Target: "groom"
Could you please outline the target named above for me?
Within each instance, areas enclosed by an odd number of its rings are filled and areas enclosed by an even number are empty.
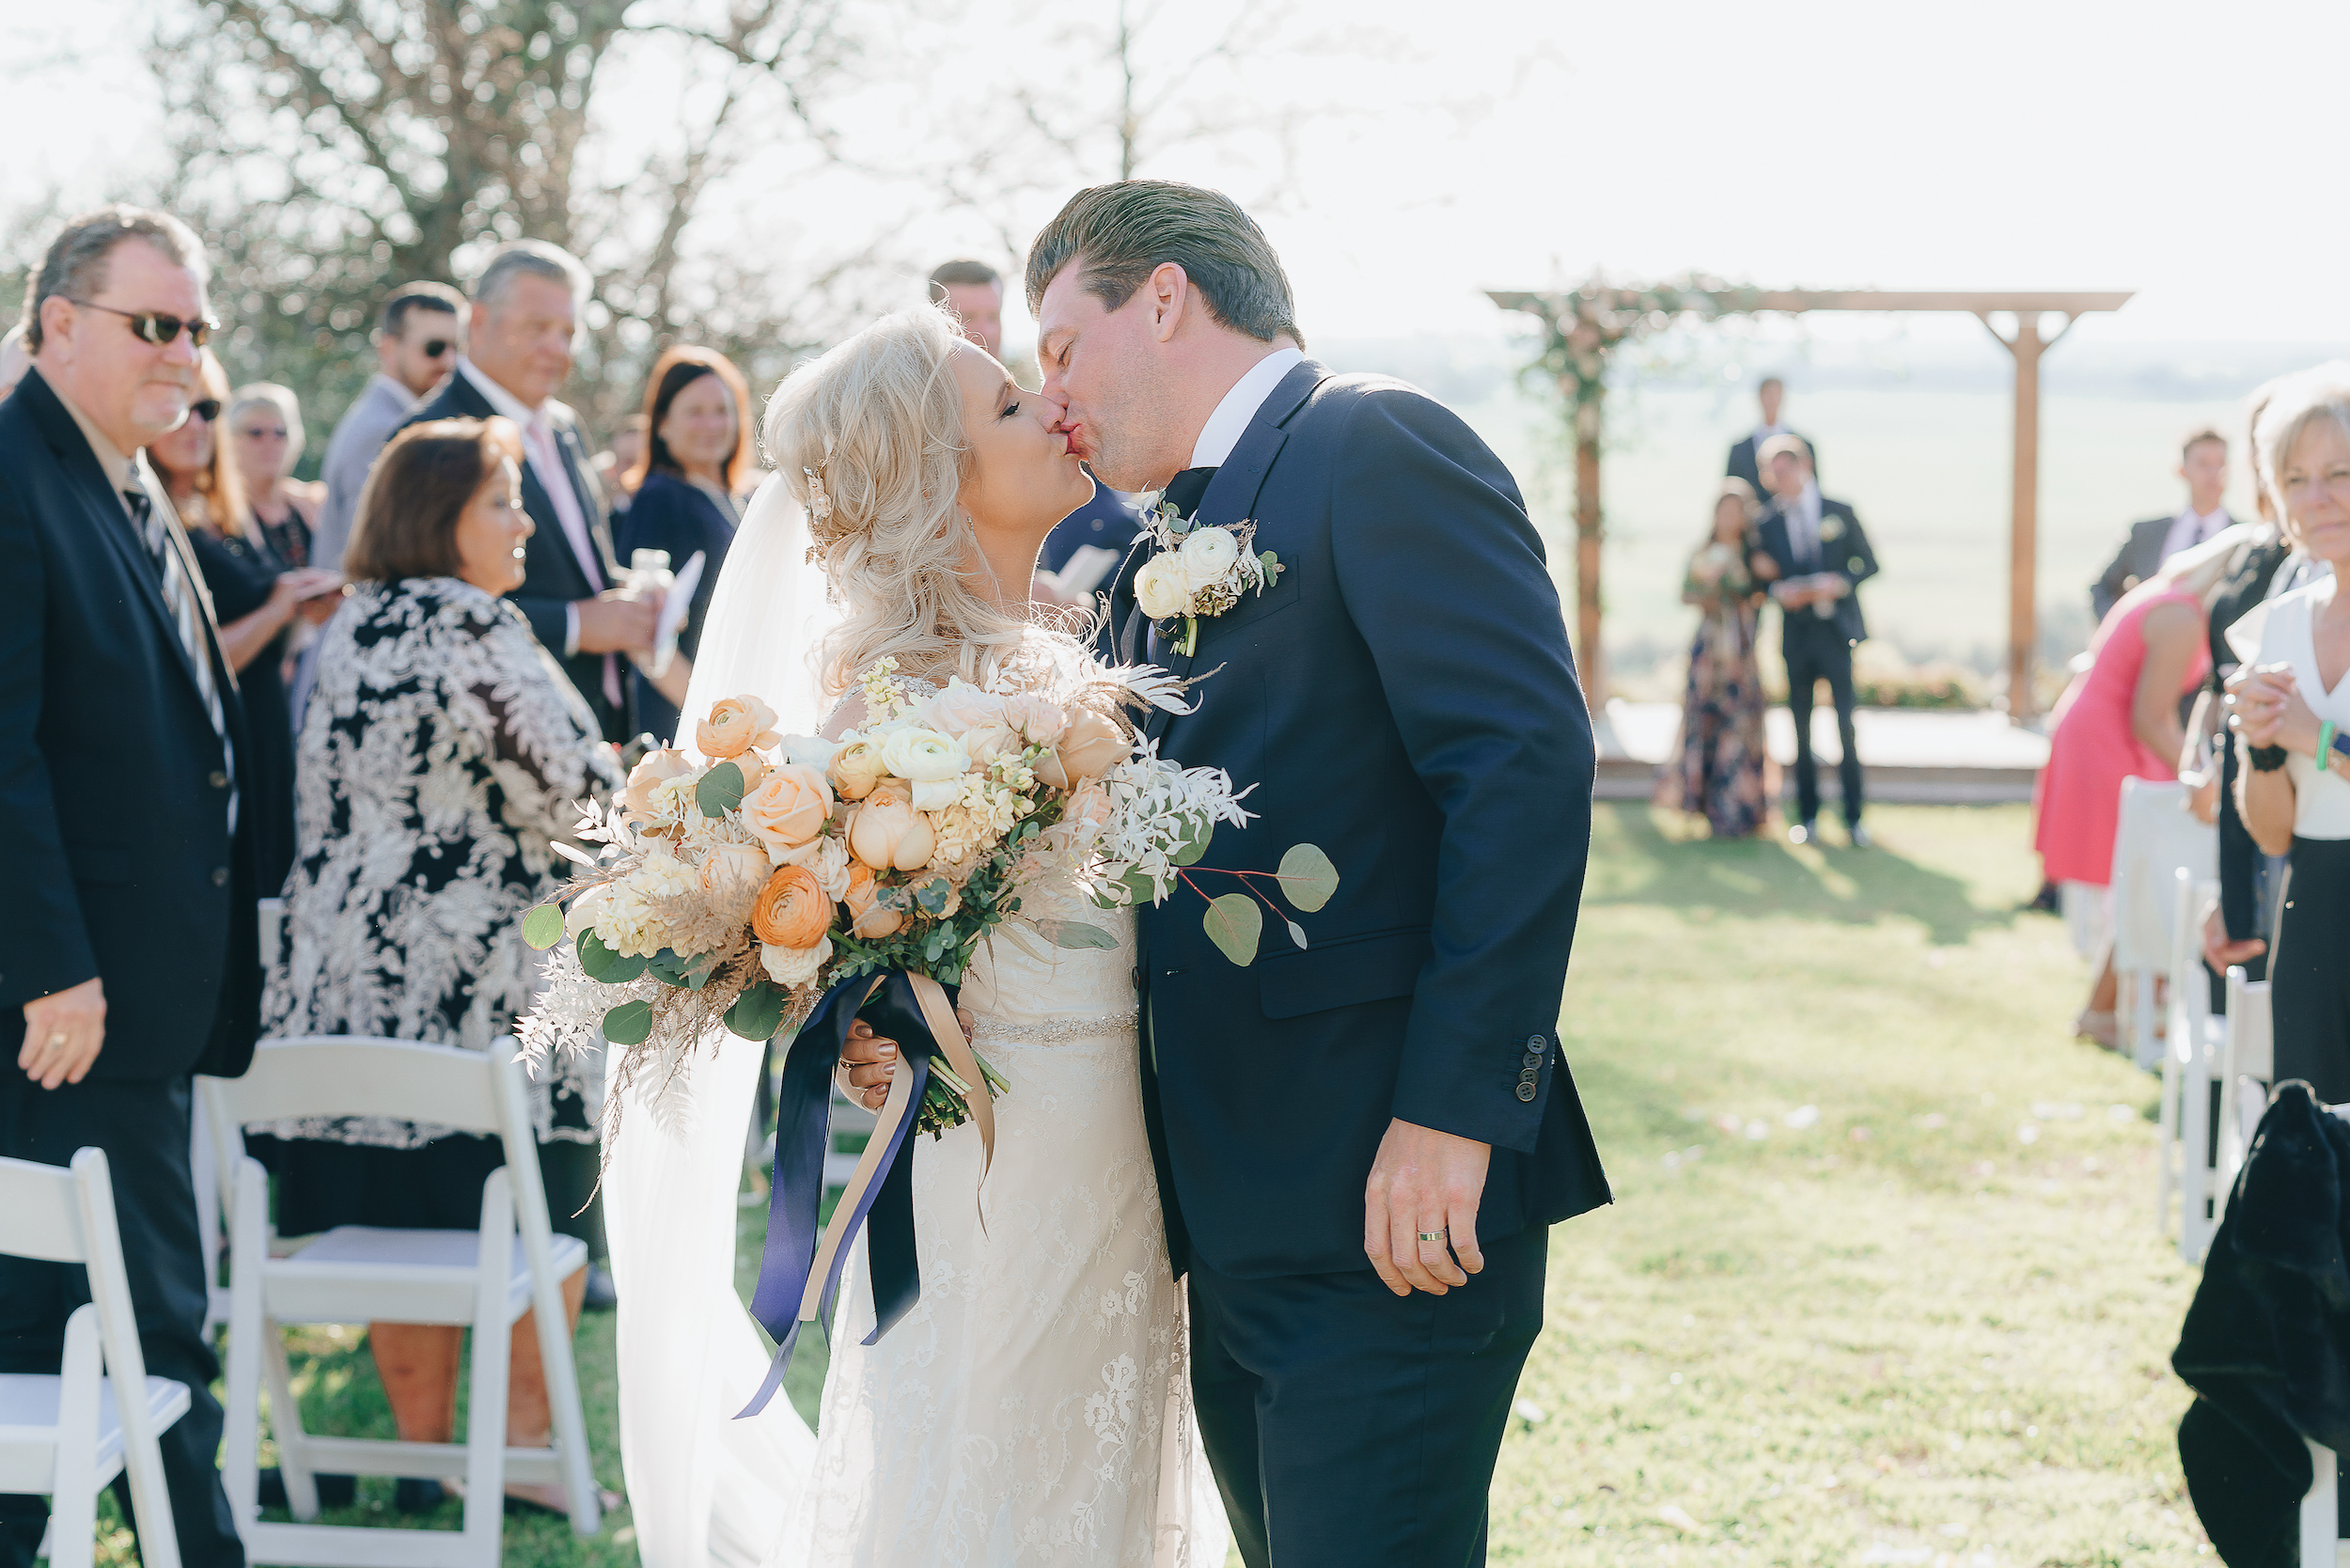
[[[1165,494],[1208,525],[1257,521],[1256,544],[1286,564],[1275,586],[1205,619],[1188,657],[1137,611],[1134,577],[1153,547],[1146,535],[1115,577],[1102,653],[1201,679],[1195,713],[1149,724],[1170,759],[1229,770],[1262,820],[1216,839],[1200,870],[1272,870],[1292,843],[1323,845],[1342,879],[1299,951],[1279,934],[1254,967],[1237,968],[1208,941],[1192,894],[1140,912],[1137,980],[1145,1014],[1145,1095],[1174,1266],[1189,1273],[1194,1386],[1201,1428],[1244,1560],[1254,1568],[1449,1568],[1484,1560],[1487,1492],[1518,1374],[1541,1325],[1548,1225],[1611,1200],[1556,1032],[1588,848],[1595,749],[1543,546],[1505,467],[1453,414],[1401,382],[1334,372],[1304,357],[1286,274],[1259,227],[1223,195],[1173,182],[1132,180],[1081,191],[1036,240],[1026,274],[1045,388],[1073,447],[1108,486]]]

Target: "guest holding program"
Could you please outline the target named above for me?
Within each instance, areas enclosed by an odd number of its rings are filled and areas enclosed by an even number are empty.
[[[507,243],[491,258],[476,288],[466,331],[467,350],[440,391],[409,416],[409,423],[501,416],[518,427],[523,444],[522,495],[535,530],[528,541],[526,580],[509,593],[543,646],[556,654],[608,740],[621,742],[636,733],[625,655],[646,655],[653,648],[661,595],[634,596],[623,585],[603,504],[574,415],[554,398],[572,368],[578,317],[590,287],[585,268],[567,253],[541,241]]]
[[[619,786],[618,761],[586,704],[508,599],[522,583],[532,524],[520,502],[521,439],[509,420],[434,420],[404,430],[377,461],[344,561],[354,589],[321,635],[317,682],[300,742],[299,861],[287,887],[289,955],[271,979],[264,1010],[268,1033],[380,1036],[485,1051],[500,1048],[538,987],[541,958],[522,940],[521,916],[560,888],[568,870],[550,846],[574,833],[582,802]],[[482,1181],[504,1162],[499,1139],[367,1116],[267,1124],[252,1147],[277,1173],[277,1228],[296,1235],[345,1225],[468,1230],[478,1224]],[[590,1241],[601,1067],[532,1086],[532,1112],[554,1227]],[[368,1341],[403,1440],[449,1442],[462,1334],[459,1327],[374,1323]],[[551,1423],[532,1319],[515,1325],[508,1430],[515,1446],[545,1446]],[[398,1500],[408,1509],[430,1508],[437,1493],[404,1481]],[[585,1269],[563,1285],[574,1325],[586,1283]],[[545,1502],[540,1489],[516,1486],[509,1493]]]
[[[197,399],[200,344],[212,332],[206,259],[193,232],[166,214],[118,205],[70,221],[49,246],[27,286],[24,321],[34,363],[0,412],[0,806],[9,828],[8,892],[0,912],[0,1155],[64,1168],[84,1146],[102,1148],[109,1162],[132,1301],[148,1373],[184,1385],[193,1407],[159,1436],[180,1560],[191,1568],[242,1568],[244,1553],[215,1466],[224,1420],[210,1388],[220,1369],[204,1332],[211,1262],[202,1252],[190,1164],[192,1073],[237,1076],[251,1061],[258,991],[249,741],[236,681],[219,644],[197,568],[161,484],[138,453],[180,426]],[[0,1257],[0,1373],[56,1374],[68,1317],[91,1298],[82,1267]],[[30,1564],[48,1523],[45,1497],[0,1496],[0,1560]]]

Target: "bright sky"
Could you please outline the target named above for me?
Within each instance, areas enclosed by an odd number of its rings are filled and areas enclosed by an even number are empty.
[[[1964,9],[1794,0],[1774,5],[1686,0],[1668,8],[1507,0],[1461,12],[1464,24],[1432,28],[1423,0],[1302,0],[1307,31],[1410,38],[1400,58],[1366,61],[1335,54],[1257,79],[1256,100],[1361,107],[1300,131],[1299,203],[1267,217],[1298,289],[1308,331],[1345,337],[1496,330],[1479,290],[1579,277],[1599,264],[1622,276],[1698,269],[1772,285],[2136,288],[2140,295],[2120,317],[2083,323],[2079,338],[2335,340],[2350,338],[2350,299],[2326,264],[2350,239],[2350,204],[2340,199],[2338,62],[2350,53],[2350,8],[2326,0],[2241,0],[2228,8],[2150,0],[2127,7],[1988,0]],[[90,0],[0,26],[0,58],[73,57],[0,90],[0,146],[39,150],[0,165],[0,211],[57,186],[78,199],[153,162],[157,125],[138,51],[161,0]],[[1082,55],[1087,10],[956,8],[960,84],[989,92],[1038,67],[1098,88]],[[1246,186],[1266,148],[1243,146],[1180,154],[1147,171]],[[1198,0],[1167,14],[1204,30],[1226,11],[1221,0]],[[1958,320],[1919,333],[1979,334]]]

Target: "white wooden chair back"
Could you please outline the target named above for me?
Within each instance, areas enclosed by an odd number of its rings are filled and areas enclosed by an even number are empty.
[[[2184,866],[2201,881],[2217,876],[2217,830],[2197,821],[2188,810],[2186,787],[2176,782],[2130,778],[2123,781],[2110,884],[2113,910],[2112,964],[2118,980],[2117,1013],[2123,1046],[2143,1070],[2156,1070],[2161,1057],[2160,1014],[2155,1005],[2156,979],[2170,968],[2174,940],[2175,874]]]
[[[2167,1178],[2175,1160],[2179,1250],[2186,1262],[2200,1263],[2209,1246],[2224,1199],[2217,1179],[2225,1141],[2215,1120],[2214,1087],[2225,1081],[2224,1021],[2211,1012],[2211,989],[2201,956],[2200,912],[2217,898],[2218,886],[2183,866],[2175,870],[2163,1086],[2163,1121],[2166,1136],[2160,1166]]]
[[[311,1036],[262,1041],[242,1078],[199,1080],[228,1193],[233,1251],[229,1427],[224,1470],[233,1508],[249,1504],[255,1483],[257,1423],[243,1396],[269,1373],[274,1431],[295,1513],[306,1520],[317,1513],[312,1459],[361,1473],[437,1476],[463,1469],[469,1484],[463,1529],[455,1536],[363,1528],[242,1523],[251,1561],[348,1564],[496,1563],[505,1481],[553,1481],[566,1487],[574,1531],[592,1536],[601,1527],[568,1324],[524,1076],[510,1037],[494,1041],[486,1052],[383,1039]],[[406,1242],[370,1241],[385,1233],[344,1227],[286,1260],[271,1258],[262,1171],[243,1152],[243,1128],[259,1121],[366,1115],[420,1121],[501,1139],[507,1163],[484,1183],[483,1217],[468,1285],[453,1291],[446,1262],[403,1280],[400,1262],[368,1264],[380,1278],[354,1290],[352,1263],[370,1252],[431,1249],[438,1232],[398,1232]],[[464,1321],[473,1324],[472,1421],[494,1407],[498,1419],[474,1428],[484,1439],[456,1448],[309,1436],[293,1410],[276,1313],[320,1321]],[[509,1450],[487,1435],[503,1432],[508,1335],[511,1247],[519,1230],[556,1441],[556,1450]],[[584,1266],[584,1247],[563,1237],[563,1256]],[[396,1305],[432,1304],[403,1318]]]
[[[86,1267],[91,1300],[69,1319],[64,1358],[54,1391],[55,1424],[47,1429],[13,1419],[18,1399],[51,1378],[19,1374],[0,1380],[8,1386],[0,1404],[12,1412],[0,1421],[0,1490],[53,1494],[52,1562],[87,1565],[93,1557],[96,1491],[117,1472],[100,1461],[102,1403],[110,1403],[121,1434],[120,1467],[128,1472],[142,1557],[150,1568],[179,1568],[176,1534],[157,1441],[159,1432],[189,1408],[185,1388],[162,1381],[151,1398],[121,1248],[108,1164],[102,1149],[78,1150],[68,1169],[0,1157],[0,1254]]]
[[[2275,1074],[2269,981],[2250,981],[2246,968],[2232,965],[2226,976],[2228,1022],[2222,1079],[2221,1146],[2218,1191],[2230,1192],[2266,1107]]]

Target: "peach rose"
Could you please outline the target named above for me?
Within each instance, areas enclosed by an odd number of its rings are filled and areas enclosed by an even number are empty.
[[[757,790],[745,796],[741,807],[741,821],[767,848],[771,855],[805,844],[821,833],[835,806],[832,790],[821,773],[806,765],[786,763],[769,772]]]
[[[850,870],[848,889],[843,900],[853,917],[852,934],[863,939],[877,940],[892,935],[905,925],[905,915],[901,911],[878,903],[879,887],[872,870],[865,865],[855,864]]]
[[[653,812],[652,791],[661,783],[693,771],[693,764],[682,753],[672,749],[662,749],[648,753],[632,771],[622,796],[622,803],[630,812],[648,816]]]
[[[852,730],[833,753],[826,766],[826,772],[841,799],[855,801],[864,799],[888,771],[881,759],[879,746]]]
[[[727,760],[734,763],[743,774],[745,796],[756,790],[770,772],[769,765],[757,750],[746,749],[734,757]]]
[[[723,699],[713,705],[708,717],[697,725],[696,739],[698,751],[713,761],[733,759],[746,750],[774,747],[782,737],[775,729],[778,716],[757,697],[745,695]]]
[[[1132,745],[1126,733],[1116,722],[1088,709],[1078,709],[1058,745],[1058,759],[1072,782],[1099,777],[1131,754]]]
[[[768,878],[770,869],[768,856],[759,846],[725,840],[711,846],[697,871],[702,891],[719,899],[738,896],[761,886]]]
[[[880,785],[861,803],[848,825],[849,847],[854,856],[876,870],[914,870],[928,865],[935,850],[935,833],[928,818],[914,808],[908,790],[901,784]]]
[[[1070,722],[1069,710],[1040,695],[1029,693],[1012,697],[1005,703],[1004,721],[1025,743],[1048,746],[1058,745]]]
[[[974,728],[1000,721],[1006,700],[955,676],[945,690],[931,697],[921,704],[920,712],[929,724],[950,734],[960,734]]]
[[[762,943],[793,949],[809,949],[825,938],[833,918],[833,906],[813,872],[799,866],[786,866],[775,871],[759,892],[752,913],[753,932]]]

